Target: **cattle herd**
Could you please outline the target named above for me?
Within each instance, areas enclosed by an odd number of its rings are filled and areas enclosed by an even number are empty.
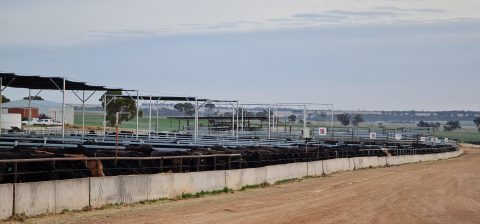
[[[331,142],[314,144],[299,144],[288,147],[269,147],[263,146],[229,147],[216,146],[210,147],[192,147],[188,150],[174,151],[176,150],[162,151],[154,150],[151,145],[129,146],[117,153],[119,158],[129,157],[131,159],[124,159],[116,161],[111,159],[107,160],[103,159],[85,161],[80,159],[93,157],[115,157],[115,152],[111,150],[88,149],[80,145],[76,148],[46,147],[29,148],[25,147],[14,147],[10,150],[0,150],[0,157],[3,161],[0,165],[0,183],[25,182],[79,178],[98,176],[109,176],[135,174],[148,174],[170,172],[191,172],[229,169],[250,168],[287,163],[312,161],[344,157],[373,156],[380,156],[406,154],[420,154],[433,153],[456,150],[455,146],[439,146],[418,144],[402,145],[371,144],[367,145],[356,143],[358,144],[335,143]],[[14,159],[37,159],[39,158],[81,158],[74,161],[64,161],[60,160],[52,161],[24,162],[8,162],[4,160],[14,161]],[[240,156],[213,156],[213,155],[238,154]],[[135,160],[135,157],[141,158],[152,157],[152,159]]]

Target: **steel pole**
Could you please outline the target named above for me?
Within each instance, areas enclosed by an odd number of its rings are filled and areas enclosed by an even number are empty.
[[[274,105],[272,108],[272,132],[275,132],[275,110],[276,106]]]
[[[271,136],[271,116],[270,109],[270,105],[268,105],[268,137],[270,140]]]
[[[330,124],[332,135],[333,133],[333,125],[334,121],[333,108],[333,104],[331,104],[331,126]]]
[[[138,139],[139,135],[139,106],[140,108],[139,101],[139,90],[137,90],[137,95],[136,104],[137,108],[136,113],[136,139]]]
[[[63,84],[62,101],[62,138],[66,137],[65,136],[65,94],[66,88],[65,83],[66,85],[65,78],[64,76],[63,78]]]
[[[31,124],[31,120],[30,122],[31,116],[31,89],[28,89],[28,123],[27,121],[28,127],[28,132],[30,135]]]
[[[235,108],[232,104],[232,124],[231,122],[232,126],[232,138],[235,137]]]
[[[85,90],[83,90],[82,93],[82,138],[84,137],[85,133]]]
[[[304,112],[303,110],[304,114],[303,112],[304,118],[303,120],[304,132],[306,131],[307,118],[306,105],[304,105]]]
[[[198,126],[199,118],[198,120],[199,115],[198,100],[199,99],[195,98],[195,112],[194,129],[194,140],[197,141],[198,133]]]
[[[105,140],[106,134],[106,124],[107,108],[107,92],[105,92],[104,97],[104,112],[103,127],[103,134]]]
[[[241,110],[241,129],[243,133],[244,131],[244,109],[242,105]]]
[[[239,134],[239,113],[238,115],[239,109],[239,104],[237,100],[237,106],[235,112],[236,110],[236,138],[238,142]]]
[[[155,131],[156,129],[156,133],[158,136],[159,128],[159,102],[157,99],[156,104],[156,127]]]
[[[116,119],[115,126],[115,166],[117,166],[118,152],[118,139],[119,141],[118,134],[118,128],[119,118],[119,114],[117,111],[115,115]]]
[[[149,128],[148,139],[152,138],[151,137],[151,125],[152,109],[152,96],[150,96],[149,103]]]

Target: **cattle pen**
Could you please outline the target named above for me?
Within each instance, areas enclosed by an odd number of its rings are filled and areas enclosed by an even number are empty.
[[[87,207],[100,207],[112,203],[129,203],[175,197],[181,194],[220,190],[225,188],[238,189],[243,186],[254,185],[310,176],[318,176],[336,172],[450,158],[462,154],[457,142],[446,139],[438,139],[430,129],[405,129],[334,127],[334,105],[318,103],[243,103],[237,100],[222,100],[188,96],[177,96],[145,95],[139,90],[129,90],[88,84],[59,77],[25,76],[12,73],[0,73],[0,95],[7,87],[28,89],[30,101],[32,90],[38,90],[37,96],[42,90],[59,90],[62,95],[62,108],[65,109],[65,94],[69,91],[82,102],[82,124],[80,128],[68,127],[62,118],[61,128],[32,128],[29,123],[19,131],[0,131],[0,193],[9,203],[0,205],[0,219],[18,214],[35,215],[53,212],[58,213],[64,209],[77,210]],[[175,118],[193,121],[193,125],[177,131],[159,131],[159,102],[184,102],[192,107],[192,114]],[[131,100],[136,105],[135,128],[113,131],[107,127],[107,107],[119,99]],[[87,130],[85,123],[85,103],[97,92],[105,92],[102,99],[103,111],[103,125],[95,130]],[[148,102],[148,130],[139,130],[140,101]],[[213,103],[226,111],[224,117],[209,113],[205,108]],[[298,123],[283,113],[288,106],[302,118]],[[199,125],[202,119],[208,121],[206,126]],[[110,90],[121,94],[107,94]]]

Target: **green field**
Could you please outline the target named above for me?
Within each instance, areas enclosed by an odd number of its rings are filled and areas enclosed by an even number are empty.
[[[444,131],[440,131],[435,133],[439,138],[446,138],[463,141],[461,142],[463,142],[480,144],[480,133],[476,129],[466,128],[462,128],[464,129],[448,132]]]
[[[453,140],[457,140],[465,142],[480,143],[480,133],[476,127],[472,125],[463,125],[463,129],[449,132],[443,131],[439,131],[435,132],[436,136],[440,138],[448,138]],[[184,126],[187,126],[187,120],[171,119],[161,117],[159,120],[159,131],[182,131]],[[85,122],[86,126],[92,126],[103,127],[103,113],[97,113],[87,112],[85,115]],[[392,129],[397,128],[416,128],[416,123],[382,123],[384,127]],[[136,123],[135,119],[121,124],[119,128],[130,129],[136,129]],[[139,129],[144,130],[148,130],[148,124],[149,120],[148,117],[142,117],[139,121]],[[329,128],[330,124],[329,120],[324,122],[315,122],[306,126],[313,127],[324,126]],[[367,122],[360,125],[364,128],[371,128],[373,129],[378,128],[378,123],[371,122]],[[75,125],[81,126],[82,122],[81,112],[75,112]],[[295,122],[297,123],[287,123],[287,127],[291,126],[295,128],[299,128],[303,127],[303,123]],[[152,130],[155,130],[156,124],[156,118],[152,116]],[[200,126],[207,126],[207,121],[200,119]],[[260,121],[252,121],[252,125],[259,125]],[[193,119],[189,121],[190,126],[194,126],[194,121]],[[340,123],[336,122],[334,124],[335,127],[341,127]],[[279,122],[280,129],[284,126],[284,122]],[[264,121],[262,125],[267,126]]]
[[[171,119],[159,117],[159,131],[176,131],[183,130],[183,126],[187,126],[187,120]],[[99,113],[85,112],[85,125],[90,126],[103,127],[103,114]],[[127,122],[124,122],[119,125],[119,128],[128,129],[136,129],[136,120],[134,119]],[[139,119],[139,129],[144,130],[148,130],[149,120],[148,115],[147,117],[143,117]],[[75,112],[75,119],[74,124],[78,126],[82,125],[82,112]],[[156,117],[152,117],[152,130],[155,130],[156,126]],[[200,126],[206,126],[208,122],[204,120],[200,120]],[[195,124],[193,119],[189,121],[189,125],[192,126]]]

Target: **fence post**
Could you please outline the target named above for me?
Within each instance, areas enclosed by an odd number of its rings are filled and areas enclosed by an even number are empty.
[[[183,160],[184,159],[180,158],[180,173],[184,172],[183,171]]]
[[[14,171],[13,169],[14,173],[14,182],[13,180],[14,184],[17,183],[17,177],[18,167],[17,162],[14,162],[14,168],[13,166]]]
[[[239,159],[239,169],[242,169],[242,157],[240,154]]]
[[[216,160],[216,156],[214,156],[213,159],[213,170],[216,170],[217,163]]]
[[[232,169],[231,168],[231,158],[232,157],[228,156],[228,170]]]
[[[196,171],[199,172],[200,170],[200,160],[199,156],[196,160]]]
[[[160,172],[164,171],[163,170],[163,155],[162,158],[160,160]]]

